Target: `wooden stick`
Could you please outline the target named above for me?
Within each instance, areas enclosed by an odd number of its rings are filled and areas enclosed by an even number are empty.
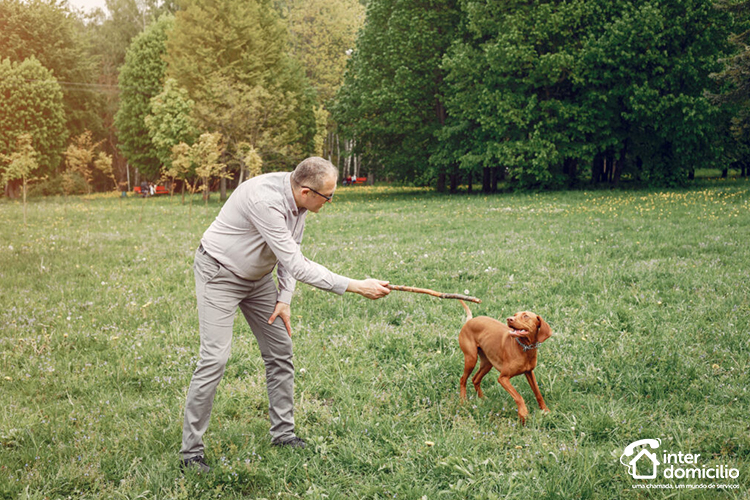
[[[455,299],[464,300],[476,303],[481,303],[481,300],[477,298],[460,294],[451,294],[443,293],[428,289],[388,284],[387,287],[392,290],[428,294],[443,299]]]

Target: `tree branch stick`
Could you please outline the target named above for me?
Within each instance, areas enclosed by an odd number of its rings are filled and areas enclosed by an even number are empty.
[[[460,294],[451,294],[443,293],[428,289],[388,284],[387,287],[392,290],[428,294],[443,299],[456,299],[468,301],[476,303],[481,303],[481,300],[477,298]]]

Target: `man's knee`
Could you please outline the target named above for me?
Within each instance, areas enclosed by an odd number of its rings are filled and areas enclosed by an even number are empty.
[[[218,371],[223,372],[226,366],[230,356],[229,350],[225,350],[217,353],[203,353],[199,363],[200,367],[212,371]]]
[[[270,353],[262,356],[267,372],[271,373],[286,372],[294,372],[293,359],[292,361],[293,355],[291,349],[286,352],[282,352]]]

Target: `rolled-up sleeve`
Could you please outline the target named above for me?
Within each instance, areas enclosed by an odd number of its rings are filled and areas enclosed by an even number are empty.
[[[279,282],[279,292],[278,301],[290,304],[296,280],[323,290],[343,295],[349,284],[349,278],[334,273],[323,266],[305,258],[287,225],[281,208],[259,201],[250,205],[248,216],[265,242],[279,261],[277,275]]]

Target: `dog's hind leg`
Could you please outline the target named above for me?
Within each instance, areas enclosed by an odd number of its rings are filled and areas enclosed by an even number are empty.
[[[483,392],[481,388],[481,382],[484,377],[493,368],[492,364],[484,353],[481,348],[477,350],[480,360],[480,367],[479,369],[472,379],[473,384],[478,395],[478,397],[483,398],[484,396]]]
[[[477,346],[473,341],[460,335],[459,338],[459,344],[464,354],[464,373],[460,380],[460,396],[462,400],[466,400],[466,386],[468,379],[475,367],[477,362]]]

